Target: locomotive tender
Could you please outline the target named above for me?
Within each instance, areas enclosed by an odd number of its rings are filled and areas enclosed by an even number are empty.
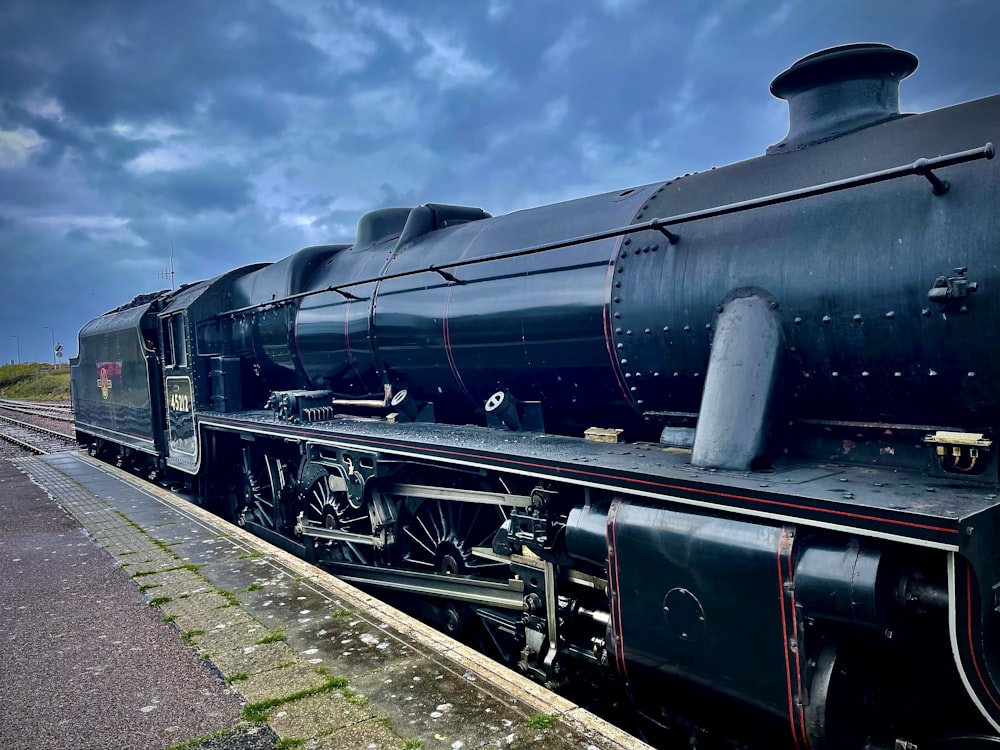
[[[276,263],[243,267],[172,292],[145,295],[85,325],[71,370],[78,436],[96,454],[151,474],[184,479],[203,503],[222,505],[240,524],[350,581],[419,598],[425,614],[541,681],[560,685],[585,668],[611,685],[666,737],[692,735],[725,746],[820,748],[945,748],[1000,742],[1000,516],[997,451],[1000,423],[1000,265],[1000,176],[992,145],[1000,135],[1000,95],[916,116],[898,113],[898,82],[917,68],[915,56],[882,44],[837,47],[802,59],[772,81],[771,92],[789,102],[790,132],[761,157],[703,173],[496,217],[479,209],[437,204],[375,211],[361,218],[355,244],[308,247]]]

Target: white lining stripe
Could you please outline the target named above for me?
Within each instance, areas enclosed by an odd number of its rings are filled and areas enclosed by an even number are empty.
[[[958,643],[958,629],[956,600],[957,588],[955,556],[955,552],[949,552],[947,557],[948,561],[949,634],[955,663],[961,680],[973,702],[983,716],[996,731],[1000,734],[1000,725],[991,716],[985,708],[974,690],[962,665]]]

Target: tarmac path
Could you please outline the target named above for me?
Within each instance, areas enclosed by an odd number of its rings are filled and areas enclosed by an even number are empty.
[[[234,727],[240,722],[241,699],[193,650],[181,642],[156,608],[150,607],[122,568],[93,542],[65,512],[10,461],[0,460],[0,725],[0,747],[16,750],[67,750],[163,748]],[[241,729],[232,739],[232,747],[272,748],[276,737],[265,727],[250,734]]]

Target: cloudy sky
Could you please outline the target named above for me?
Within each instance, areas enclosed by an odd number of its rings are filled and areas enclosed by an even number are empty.
[[[901,87],[902,109],[913,113],[1000,92],[1000,3],[995,0],[391,0],[2,0],[0,16],[0,362],[52,361],[50,328],[69,356],[76,353],[76,332],[87,320],[142,293],[170,286],[160,275],[173,252],[177,284],[211,277],[237,265],[278,259],[307,244],[352,241],[358,216],[372,208],[437,202],[479,206],[494,214],[668,178],[759,155],[786,133],[787,107],[766,90],[771,79],[799,57],[830,45],[875,40],[913,51],[921,66]]]

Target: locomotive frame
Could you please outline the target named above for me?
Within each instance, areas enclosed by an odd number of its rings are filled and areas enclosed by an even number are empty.
[[[142,296],[86,325],[72,369],[78,436],[94,453],[162,479],[185,482],[200,499],[256,533],[352,582],[409,597],[425,615],[544,683],[563,686],[581,672],[601,675],[664,737],[704,733],[717,744],[824,748],[961,747],[970,742],[1000,742],[1000,578],[998,478],[992,431],[997,406],[991,360],[973,372],[968,327],[958,330],[954,318],[993,324],[983,293],[997,266],[986,268],[1000,182],[989,137],[1000,120],[1000,96],[921,116],[900,117],[894,86],[917,65],[911,55],[880,45],[849,45],[802,59],[771,84],[793,111],[789,135],[761,158],[706,173],[495,218],[476,208],[438,205],[376,211],[362,218],[355,244],[309,247],[278,263],[250,266],[170,292]],[[919,276],[897,289],[855,259],[897,240],[920,267],[941,269],[923,287]],[[802,235],[824,249],[844,243],[847,269],[812,284],[788,277]],[[752,271],[745,256],[776,247],[777,270]],[[947,386],[946,397],[901,377],[925,369]],[[977,226],[958,237],[968,245],[954,254],[943,247],[950,231]],[[806,259],[833,268],[821,252]]]

